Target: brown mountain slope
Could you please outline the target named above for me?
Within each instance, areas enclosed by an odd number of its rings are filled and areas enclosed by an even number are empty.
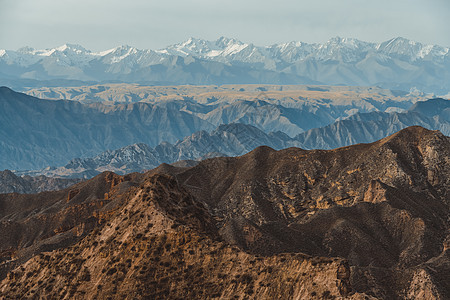
[[[450,173],[450,140],[438,132],[429,131],[419,127],[412,127],[372,144],[364,144],[327,151],[306,151],[294,148],[278,151],[262,147],[244,156],[237,158],[220,158],[204,161],[190,169],[178,169],[163,165],[152,172],[164,172],[174,175],[196,198],[205,203],[218,219],[219,231],[226,241],[237,244],[249,252],[265,255],[289,251],[306,253],[311,255],[338,256],[348,258],[351,265],[366,269],[367,277],[374,277],[376,288],[372,295],[383,297],[396,297],[410,277],[402,275],[404,270],[420,265],[442,253],[444,240],[449,235]],[[361,290],[368,291],[367,278],[358,278]],[[383,278],[403,278],[397,283],[391,279],[383,284]],[[395,268],[400,268],[402,274],[397,274]]]
[[[331,299],[350,292],[348,280],[349,271],[343,259],[311,258],[301,254],[284,254],[268,257],[254,256],[221,242],[213,219],[203,206],[199,203],[170,176],[154,175],[145,179],[140,187],[132,189],[129,200],[112,215],[100,230],[95,230],[80,242],[70,247],[38,256],[10,273],[2,285],[1,292],[8,297],[75,299],[91,299],[113,297],[119,299],[169,299],[217,298],[238,299],[254,298],[263,299],[282,297],[301,299],[317,296]],[[363,299],[363,294],[353,293],[351,299]]]
[[[79,240],[101,223],[106,214],[117,206],[126,196],[125,191],[132,185],[131,180],[136,176],[132,174],[125,177],[106,172],[89,181],[80,183],[64,190],[51,192],[43,192],[35,195],[23,194],[0,194],[0,279],[4,278],[9,270],[26,261],[34,255],[42,251],[50,251],[57,248],[70,245]]]
[[[375,143],[348,147],[327,151],[306,151],[294,148],[278,151],[262,147],[242,157],[208,159],[193,167],[181,168],[163,165],[147,174],[122,177],[111,174],[104,174],[82,184],[106,188],[92,198],[92,188],[77,194],[79,203],[107,200],[111,203],[100,208],[102,223],[95,219],[91,226],[84,225],[86,236],[81,240],[73,238],[67,240],[71,246],[37,256],[14,270],[0,285],[0,292],[7,298],[46,296],[53,298],[105,298],[109,296],[120,298],[255,298],[336,298],[354,291],[353,298],[368,296],[384,299],[444,299],[450,296],[448,278],[450,271],[449,250],[450,232],[449,228],[450,140],[441,134],[418,127],[412,127]],[[2,220],[13,216],[22,221],[32,217],[32,207],[23,215],[16,215],[23,200],[2,215]],[[27,222],[16,232],[32,246],[39,240],[25,234],[30,228]],[[14,202],[14,196],[0,200],[0,210]],[[54,228],[56,224],[43,219],[40,228]],[[11,238],[11,247],[19,247],[12,242],[20,239]],[[67,190],[60,196],[72,194]],[[66,213],[68,221],[74,217]],[[53,204],[41,202],[40,206]],[[2,229],[0,237],[7,231]]]

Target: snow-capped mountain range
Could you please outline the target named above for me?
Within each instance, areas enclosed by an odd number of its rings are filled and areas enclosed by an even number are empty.
[[[174,55],[185,56],[191,55],[202,58],[219,59],[229,62],[234,60],[244,62],[264,62],[267,60],[271,60],[279,62],[294,63],[310,58],[321,61],[332,60],[341,60],[345,62],[355,62],[360,60],[366,56],[369,52],[381,54],[388,56],[396,56],[405,58],[410,61],[414,61],[427,58],[442,59],[449,54],[449,48],[445,48],[437,45],[427,45],[405,39],[400,37],[381,43],[374,43],[366,42],[351,38],[345,38],[335,37],[323,44],[311,44],[300,42],[292,42],[260,47],[233,39],[222,37],[215,41],[208,41],[200,39],[191,38],[184,42],[170,46],[157,52]]]
[[[230,38],[222,37],[214,41],[192,38],[184,42],[158,50],[141,50],[127,45],[100,52],[93,52],[78,45],[67,44],[60,47],[44,50],[38,50],[27,47],[15,51],[9,50],[0,50],[0,80],[50,80],[59,79],[88,81],[157,82],[177,84],[269,83],[286,84],[313,83],[355,85],[383,85],[389,87],[409,87],[427,88],[433,91],[450,90],[450,59],[449,48],[424,44],[399,37],[380,43],[365,42],[356,39],[335,37],[322,44],[310,44],[302,42],[293,42],[264,46],[258,46]]]

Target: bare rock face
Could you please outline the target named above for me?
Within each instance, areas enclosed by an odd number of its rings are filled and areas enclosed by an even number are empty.
[[[379,203],[383,201],[387,201],[386,196],[386,187],[378,180],[372,180],[369,185],[368,190],[364,193],[364,197],[363,201],[373,203]]]
[[[272,299],[445,299],[450,296],[448,239],[450,207],[449,203],[450,141],[440,133],[414,126],[373,144],[364,144],[326,151],[309,151],[293,148],[277,151],[264,146],[238,158],[211,158],[191,167],[179,167],[164,165],[145,174],[118,175],[107,173],[61,192],[48,193],[45,202],[37,195],[21,200],[11,195],[0,198],[0,207],[8,208],[1,217],[2,222],[10,218],[21,224],[7,243],[0,243],[5,272],[10,271],[0,284],[0,293],[8,298],[35,298],[92,299],[112,298],[175,299],[179,298]],[[69,231],[73,237],[61,244],[39,249],[29,255],[15,256],[24,249],[35,247],[46,234],[56,238]],[[23,203],[37,203],[23,213]],[[13,227],[2,227],[0,237]],[[81,209],[96,203],[95,208]]]

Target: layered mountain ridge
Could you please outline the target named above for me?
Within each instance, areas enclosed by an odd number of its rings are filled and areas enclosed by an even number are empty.
[[[184,160],[187,165],[192,165],[203,159],[216,156],[239,156],[251,151],[256,147],[265,145],[277,150],[292,147],[299,147],[305,149],[331,149],[361,143],[369,143],[390,135],[406,127],[417,125],[433,130],[439,130],[445,135],[450,136],[450,101],[443,99],[432,99],[427,101],[415,103],[408,111],[401,113],[386,113],[382,112],[358,113],[347,118],[321,128],[311,129],[292,138],[281,132],[274,132],[267,134],[253,126],[244,124],[234,124],[222,125],[209,133],[205,131],[198,132],[178,141],[174,144],[164,143],[152,148],[145,144],[135,144],[111,151],[107,151],[91,158],[75,158],[63,167],[42,169],[34,171],[18,172],[18,174],[89,178],[94,176],[104,171],[113,171],[119,174],[123,174],[152,169],[163,163],[173,163]]]
[[[3,71],[0,77],[11,86],[26,86],[34,80],[61,80],[143,82],[182,84],[268,83],[277,84],[303,84],[383,85],[387,87],[400,87],[407,90],[416,87],[437,93],[448,93],[450,76],[448,71],[449,57],[449,48],[433,45],[426,45],[399,37],[380,43],[371,43],[349,38],[333,38],[322,44],[311,44],[300,42],[285,43],[262,47],[223,37],[213,41],[191,38],[184,42],[159,50],[141,50],[128,46],[122,46],[96,53],[85,49],[81,46],[68,44],[53,49],[37,50],[26,47],[16,51],[8,50],[0,50],[0,65]]]
[[[292,137],[309,129],[324,126],[358,112],[403,110],[424,97],[407,94],[395,96],[390,91],[367,88],[358,88],[357,93],[350,88],[310,91],[311,87],[301,87],[300,92],[294,87],[285,87],[294,91],[275,93],[273,99],[271,91],[264,92],[253,86],[246,96],[244,91],[237,92],[247,98],[236,98],[227,94],[229,90],[233,91],[234,87],[221,88],[221,92],[205,103],[203,97],[198,98],[164,99],[151,102],[123,103],[112,105],[101,103],[81,103],[65,100],[53,101],[40,99],[12,91],[6,87],[0,88],[0,152],[0,169],[23,170],[37,169],[49,166],[61,166],[76,157],[84,158],[93,156],[105,151],[122,147],[136,143],[145,143],[154,148],[162,142],[173,143],[201,130],[210,132],[222,124],[241,123],[252,125],[265,132],[282,131]],[[175,89],[175,87],[161,87],[159,93]]]
[[[89,155],[94,155],[108,149],[114,149],[138,142],[144,142],[155,145],[163,141],[174,141],[201,129],[214,129],[211,124],[195,116],[163,104],[158,106],[144,103],[137,103],[129,105],[120,105],[112,107],[99,104],[91,105],[84,105],[71,101],[46,101],[15,92],[3,86],[0,90],[0,148],[1,152],[0,163],[4,169],[22,169],[33,168],[39,165],[43,167],[49,165],[65,163],[70,158]]]
[[[115,295],[119,297],[154,298],[198,297],[203,298],[272,298],[278,296],[290,298],[409,299],[446,299],[450,292],[447,276],[449,267],[450,160],[450,139],[437,131],[430,131],[420,127],[410,127],[377,142],[329,150],[305,150],[294,148],[276,151],[268,147],[260,147],[241,157],[207,159],[192,167],[177,167],[164,164],[148,173],[123,176],[106,173],[62,191],[33,195],[0,195],[1,216],[2,232],[9,232],[13,225],[21,239],[7,242],[9,235],[0,233],[3,275],[0,290],[5,297],[100,298]],[[77,207],[78,220],[68,224],[64,215],[73,211]],[[54,205],[65,207],[60,216],[55,219]],[[54,230],[62,221],[64,225],[63,230]],[[26,250],[30,247],[35,250],[31,256]],[[36,235],[27,233],[31,225]],[[43,233],[38,226],[47,226]],[[55,243],[63,237],[64,243]]]

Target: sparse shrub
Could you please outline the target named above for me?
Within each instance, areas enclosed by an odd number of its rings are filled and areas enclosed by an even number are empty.
[[[322,298],[325,299],[329,298],[331,294],[331,293],[328,289],[326,292],[325,290],[322,294]]]
[[[248,284],[249,284],[253,281],[253,277],[251,275],[246,273],[247,274],[243,274],[240,278],[241,283]]]
[[[107,275],[111,275],[116,273],[117,271],[118,270],[114,267],[110,269],[109,269],[106,274]]]
[[[253,288],[249,288],[245,290],[245,293],[249,295],[252,295],[254,292]]]

